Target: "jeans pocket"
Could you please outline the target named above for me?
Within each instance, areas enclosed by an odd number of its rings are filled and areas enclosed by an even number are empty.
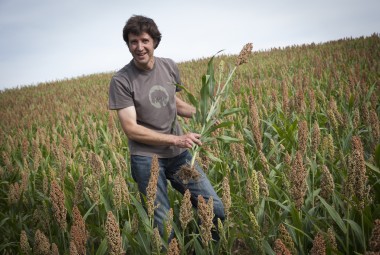
[[[140,156],[136,155],[132,155],[131,158],[131,173],[134,180],[138,185],[140,192],[141,190],[144,194],[147,186],[148,186],[150,175],[150,171],[152,158],[150,157]]]

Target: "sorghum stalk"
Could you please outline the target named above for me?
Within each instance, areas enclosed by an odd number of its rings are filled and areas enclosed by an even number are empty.
[[[205,139],[209,137],[211,132],[215,125],[216,121],[220,117],[220,113],[219,113],[221,101],[227,97],[228,90],[231,85],[231,81],[234,74],[238,66],[246,63],[249,55],[252,50],[252,43],[247,43],[243,48],[238,56],[236,64],[229,74],[226,81],[222,86],[220,81],[214,95],[214,91],[213,62],[214,57],[209,61],[207,74],[203,76],[202,80],[201,97],[200,104],[195,103],[195,99],[193,95],[189,92],[184,87],[180,86],[192,99],[191,101],[196,104],[196,111],[195,118],[202,126],[200,133],[201,137]],[[193,168],[198,154],[201,148],[200,146],[194,145],[192,149],[193,158],[190,163],[190,167]]]

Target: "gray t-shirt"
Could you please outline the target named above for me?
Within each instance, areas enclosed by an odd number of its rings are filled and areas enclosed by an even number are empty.
[[[177,90],[176,84],[181,84],[178,67],[172,59],[155,57],[154,66],[152,70],[145,71],[137,68],[134,63],[133,60],[113,76],[110,83],[109,94],[109,109],[114,110],[125,108],[130,106],[134,106],[136,110],[137,120],[138,124],[163,134],[169,134],[182,135],[182,131],[177,121],[177,112],[175,98],[175,94]],[[128,139],[130,155],[152,156],[155,154],[160,158],[168,158],[176,156],[183,152],[185,149],[180,148],[173,146],[159,146],[144,144]]]

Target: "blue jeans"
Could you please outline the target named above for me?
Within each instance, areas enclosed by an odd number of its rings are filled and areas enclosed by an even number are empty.
[[[170,205],[168,197],[167,185],[169,180],[173,188],[174,188],[183,194],[188,188],[191,194],[191,201],[194,207],[197,207],[198,195],[202,195],[207,202],[210,197],[213,197],[214,211],[214,223],[217,228],[217,219],[219,218],[223,221],[225,217],[224,212],[224,208],[221,200],[217,194],[203,171],[197,163],[195,165],[197,171],[198,171],[201,177],[196,180],[191,180],[186,184],[181,181],[176,175],[182,165],[191,162],[192,156],[187,150],[174,158],[159,158],[159,174],[157,186],[157,192],[155,204],[160,206],[155,209],[154,218],[155,225],[157,226],[161,235],[163,235],[164,222],[166,221]],[[146,196],[146,189],[148,185],[150,176],[150,171],[152,158],[143,156],[133,155],[131,157],[131,165],[132,177],[138,185],[139,191]],[[214,232],[213,234],[214,238],[218,238]]]

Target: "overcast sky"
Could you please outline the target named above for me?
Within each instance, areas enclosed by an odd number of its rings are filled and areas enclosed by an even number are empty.
[[[155,52],[156,56],[169,57],[178,62],[212,56],[216,52],[223,49],[225,54],[238,54],[244,43],[253,42],[254,51],[299,44],[318,43],[349,37],[369,36],[373,33],[380,33],[380,0],[317,0],[313,1],[303,0],[214,0],[163,1],[153,0],[136,1],[126,0],[64,0],[60,1],[48,0],[0,0],[0,90],[19,86],[30,85],[95,73],[116,71],[130,61],[131,56],[122,38],[122,29],[127,19],[134,14],[139,14],[154,18],[163,36],[161,43]]]

